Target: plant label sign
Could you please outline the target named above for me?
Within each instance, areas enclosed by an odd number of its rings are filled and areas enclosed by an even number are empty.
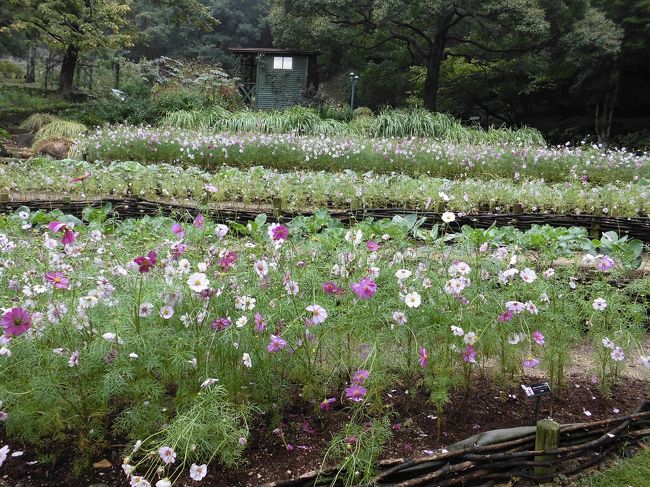
[[[524,391],[527,397],[535,397],[547,395],[551,393],[551,389],[547,381],[542,383],[527,384],[522,384],[522,388]]]

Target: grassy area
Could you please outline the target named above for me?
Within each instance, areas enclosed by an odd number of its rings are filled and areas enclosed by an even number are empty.
[[[76,105],[51,94],[43,96],[43,91],[35,88],[14,85],[0,84],[0,120],[6,121],[10,117],[17,116],[21,118],[36,112],[48,112],[48,113],[60,111],[74,107]]]
[[[611,467],[603,471],[594,473],[581,480],[577,485],[584,487],[642,487],[647,486],[650,482],[650,449],[646,449],[641,453],[631,458],[616,461]]]

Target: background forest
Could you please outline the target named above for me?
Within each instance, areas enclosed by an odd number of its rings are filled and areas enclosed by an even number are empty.
[[[228,46],[274,46],[319,50],[321,92],[312,103],[348,103],[350,87],[348,72],[358,73],[357,105],[371,108],[417,106],[450,114],[461,120],[482,125],[531,126],[539,129],[550,143],[576,142],[587,136],[594,141],[641,148],[649,146],[648,123],[650,74],[650,0],[298,0],[103,0],[90,3],[79,0],[55,0],[49,1],[11,0],[0,7],[0,52],[3,78],[35,80],[38,69],[35,58],[43,57],[44,48],[64,59],[59,74],[51,84],[63,92],[73,89],[76,64],[90,61],[111,71],[116,59],[136,63],[164,56],[179,60],[221,65],[227,74],[236,75]],[[129,69],[123,69],[122,78],[128,82]]]

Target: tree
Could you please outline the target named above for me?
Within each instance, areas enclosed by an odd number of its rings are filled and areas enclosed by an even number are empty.
[[[494,55],[515,57],[542,46],[551,35],[542,1],[510,0],[363,0],[279,0],[274,3],[274,35],[285,42],[295,42],[302,38],[311,39],[314,46],[327,37],[337,39],[353,48],[373,50],[390,45],[401,45],[409,52],[411,64],[425,67],[423,90],[424,106],[435,111],[438,106],[437,98],[441,64],[452,49],[467,48],[471,51],[461,51],[454,55],[469,55],[478,50]]]
[[[121,46],[129,46],[132,42],[133,32],[129,27],[130,2],[126,0],[50,0],[46,1],[26,0],[8,0],[9,12],[12,19],[9,28],[16,30],[25,30],[38,33],[40,38],[52,50],[63,53],[62,62],[58,85],[60,93],[69,93],[72,87],[74,74],[80,55],[87,52],[99,53]],[[195,20],[213,25],[214,21],[205,7],[197,0],[161,0],[161,2],[176,7],[181,21],[188,22]]]

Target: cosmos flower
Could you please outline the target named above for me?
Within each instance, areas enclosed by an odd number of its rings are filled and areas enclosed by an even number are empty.
[[[404,301],[407,307],[412,308],[417,308],[420,306],[421,302],[421,296],[416,292],[412,292],[407,294],[406,294],[404,298]]]
[[[69,245],[75,242],[77,236],[70,229],[66,224],[56,221],[49,223],[48,228],[55,233],[63,232],[62,243],[65,245]]]
[[[545,341],[545,338],[543,334],[539,331],[536,331],[532,333],[532,339],[539,345],[544,345]]]
[[[68,366],[71,367],[75,367],[79,365],[79,358],[80,354],[79,351],[76,351],[72,352],[68,361]]]
[[[607,307],[607,303],[605,299],[601,298],[595,298],[592,304],[593,309],[597,311],[603,311]]]
[[[168,478],[164,478],[155,483],[155,487],[172,487],[172,483],[170,479]]]
[[[159,449],[159,455],[164,464],[170,464],[175,463],[176,459],[176,454],[173,450],[173,449],[167,446],[164,446]]]
[[[623,361],[625,357],[624,352],[620,347],[616,346],[611,352],[610,356],[611,356],[612,360],[619,362],[619,361]]]
[[[360,369],[355,372],[355,373],[352,378],[352,384],[361,385],[362,385],[369,376],[369,371],[365,369]]]
[[[324,411],[329,411],[331,407],[331,405],[335,403],[336,402],[336,398],[328,398],[323,400],[320,404],[320,409]]]
[[[602,338],[602,342],[603,346],[607,348],[613,349],[615,348],[615,344],[607,337]]]
[[[340,296],[344,294],[344,290],[337,284],[334,282],[324,282],[322,286],[323,290],[326,294]]]
[[[441,216],[442,221],[447,224],[455,221],[456,218],[453,212],[444,212]]]
[[[145,256],[140,256],[133,259],[133,262],[139,266],[139,273],[147,273],[156,265],[157,261],[157,256],[156,252],[152,250]]]
[[[465,349],[463,350],[462,355],[463,361],[467,363],[475,363],[476,361],[476,353],[475,349],[471,345],[467,345]]]
[[[346,398],[353,402],[362,402],[364,398],[367,393],[367,388],[357,384],[353,384],[345,389]]]
[[[280,224],[274,223],[269,226],[268,232],[270,237],[275,241],[285,241],[288,237],[288,228],[284,224]]]
[[[6,460],[7,457],[10,451],[10,449],[8,445],[4,445],[0,450],[0,468]]]
[[[453,326],[452,324],[451,329],[451,330],[454,336],[464,336],[464,334],[465,334],[463,329],[457,326]]]
[[[232,323],[229,317],[220,317],[213,321],[211,325],[212,328],[217,331],[222,331],[229,327]]]
[[[226,225],[221,224],[217,224],[215,227],[215,234],[219,240],[223,239],[226,235],[228,233],[229,229]]]
[[[287,346],[287,341],[280,337],[276,335],[271,335],[271,340],[267,347],[267,351],[271,353],[277,352],[283,349]]]
[[[313,324],[321,324],[327,319],[328,315],[327,311],[322,307],[316,304],[312,304],[314,305],[307,306],[305,310],[311,313],[311,320]]]
[[[69,286],[69,279],[61,272],[47,272],[45,275],[46,280],[51,283],[52,283],[55,288],[62,289],[67,289]]]
[[[202,213],[198,213],[195,218],[193,222],[194,227],[199,229],[203,229],[205,225],[205,218]]]
[[[412,272],[406,269],[399,269],[395,274],[395,275],[399,281],[406,279],[412,275]]]
[[[421,347],[419,350],[419,363],[422,368],[425,368],[427,365],[428,356],[425,348]]]
[[[540,360],[536,358],[535,358],[531,355],[529,355],[524,359],[522,363],[525,368],[533,368],[537,367],[538,364],[539,366]]]
[[[379,245],[375,242],[371,240],[372,241],[368,241],[366,245],[368,250],[372,252],[376,252],[379,248]]]
[[[266,323],[262,315],[259,312],[255,314],[254,321],[255,324],[254,328],[256,332],[260,333],[264,331],[266,327]]]
[[[21,307],[15,307],[5,313],[0,320],[0,326],[4,328],[5,335],[10,336],[19,336],[25,333],[30,328],[32,320],[31,314]]]
[[[359,299],[368,299],[372,298],[375,294],[377,290],[377,286],[375,281],[367,277],[362,279],[359,282],[351,284],[351,288],[358,298]]]
[[[268,274],[269,270],[269,266],[268,264],[265,260],[261,259],[262,260],[257,260],[254,265],[255,272],[257,273],[259,277],[264,277]]]
[[[190,468],[190,476],[193,480],[197,481],[201,481],[207,474],[207,464],[197,465],[193,463]]]
[[[524,268],[519,274],[522,280],[527,283],[533,283],[537,278],[536,272],[532,269],[528,268]]]
[[[251,368],[252,366],[252,361],[249,353],[243,353],[242,360],[242,362],[246,367]]]
[[[600,271],[605,272],[609,270],[614,267],[615,263],[615,262],[610,256],[604,255],[600,255],[602,256],[598,256],[598,261],[597,266]]]
[[[392,319],[399,325],[403,325],[407,323],[407,317],[405,313],[400,311],[394,311],[392,315]]]
[[[187,283],[191,290],[195,292],[199,293],[209,288],[209,281],[207,278],[206,274],[200,272],[196,272],[189,276]]]

